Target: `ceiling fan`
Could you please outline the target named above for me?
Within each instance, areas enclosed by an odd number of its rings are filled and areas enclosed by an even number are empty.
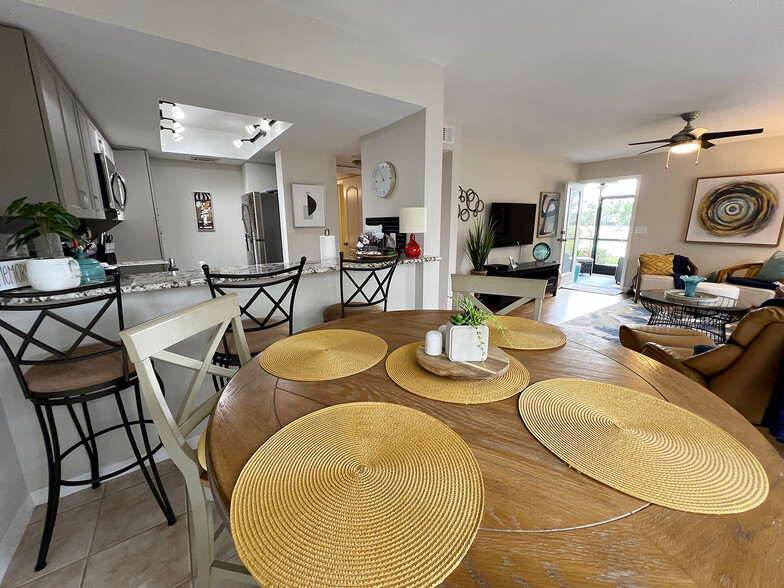
[[[700,111],[681,113],[680,118],[684,120],[686,125],[674,135],[667,139],[630,143],[629,146],[659,143],[663,144],[641,152],[640,155],[654,151],[665,147],[669,147],[666,167],[668,167],[670,153],[688,153],[696,150],[707,149],[715,146],[712,140],[745,135],[758,134],[763,132],[763,128],[708,133],[706,128],[695,128],[690,124],[700,115]],[[699,150],[695,164],[699,163]]]

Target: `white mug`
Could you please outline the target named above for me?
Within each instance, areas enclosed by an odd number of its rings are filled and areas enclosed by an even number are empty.
[[[66,257],[52,259],[36,258],[28,260],[26,265],[28,278],[32,288],[41,291],[52,291],[73,288],[80,284],[81,276],[81,270],[75,259]]]

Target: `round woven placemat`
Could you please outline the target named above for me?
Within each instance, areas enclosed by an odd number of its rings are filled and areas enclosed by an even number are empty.
[[[554,349],[564,346],[567,340],[566,336],[562,331],[552,325],[524,318],[504,316],[497,316],[498,323],[506,329],[506,339],[493,321],[488,321],[490,343],[499,347],[523,350],[541,350]]]
[[[605,484],[635,497],[663,506],[683,511],[711,514],[741,513],[761,504],[768,494],[769,482],[762,466],[749,450],[722,429],[695,414],[660,399],[626,388],[599,382],[576,379],[551,379],[527,387],[520,396],[519,409],[526,426],[541,443],[573,468]]]
[[[446,425],[425,413],[389,403],[351,403],[324,408],[292,422],[264,443],[243,468],[233,493],[230,512],[232,532],[239,556],[253,576],[263,586],[321,587],[392,586],[436,586],[459,564],[475,537],[482,515],[484,491],[480,469],[468,445]]]
[[[387,351],[387,345],[384,340],[374,335],[359,331],[340,329],[331,329],[297,334],[286,338],[273,344],[261,353],[259,360],[261,367],[274,376],[295,381],[323,381],[341,378],[367,370],[383,359]]]
[[[515,358],[509,357],[510,367],[501,377],[484,380],[458,380],[433,374],[420,366],[416,357],[416,349],[422,343],[416,342],[401,347],[389,354],[386,363],[386,370],[391,379],[400,386],[411,393],[427,398],[440,401],[464,404],[476,404],[493,402],[505,399],[521,391],[530,381],[529,371]]]

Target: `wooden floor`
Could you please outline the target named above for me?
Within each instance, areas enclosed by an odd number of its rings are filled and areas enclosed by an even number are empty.
[[[609,295],[564,289],[560,289],[555,297],[550,294],[545,296],[542,307],[541,321],[553,324],[559,324],[605,307],[610,306],[630,297],[625,294]],[[509,315],[532,319],[534,307],[533,303],[528,303],[513,311]]]

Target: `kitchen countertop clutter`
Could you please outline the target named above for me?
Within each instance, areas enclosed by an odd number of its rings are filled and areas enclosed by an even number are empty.
[[[203,272],[201,268],[195,269],[141,273],[127,275],[121,278],[121,291],[125,294],[133,292],[151,291],[175,288],[182,288],[198,286],[206,286],[206,279]],[[224,273],[239,274],[246,273],[251,274],[268,272],[290,267],[294,268],[299,264],[290,262],[253,265],[227,266],[215,269]],[[304,267],[302,275],[315,274],[322,274],[339,271],[339,260],[329,260],[307,261]],[[89,292],[75,292],[67,294],[50,295],[42,292],[40,297],[30,298],[25,298],[24,303],[43,302],[57,298],[64,299],[91,295],[97,291],[93,290]],[[440,256],[423,256],[417,259],[401,257],[401,265],[440,261]],[[117,266],[147,265],[151,262],[124,262]],[[23,301],[15,299],[6,299],[3,304],[12,304]]]

